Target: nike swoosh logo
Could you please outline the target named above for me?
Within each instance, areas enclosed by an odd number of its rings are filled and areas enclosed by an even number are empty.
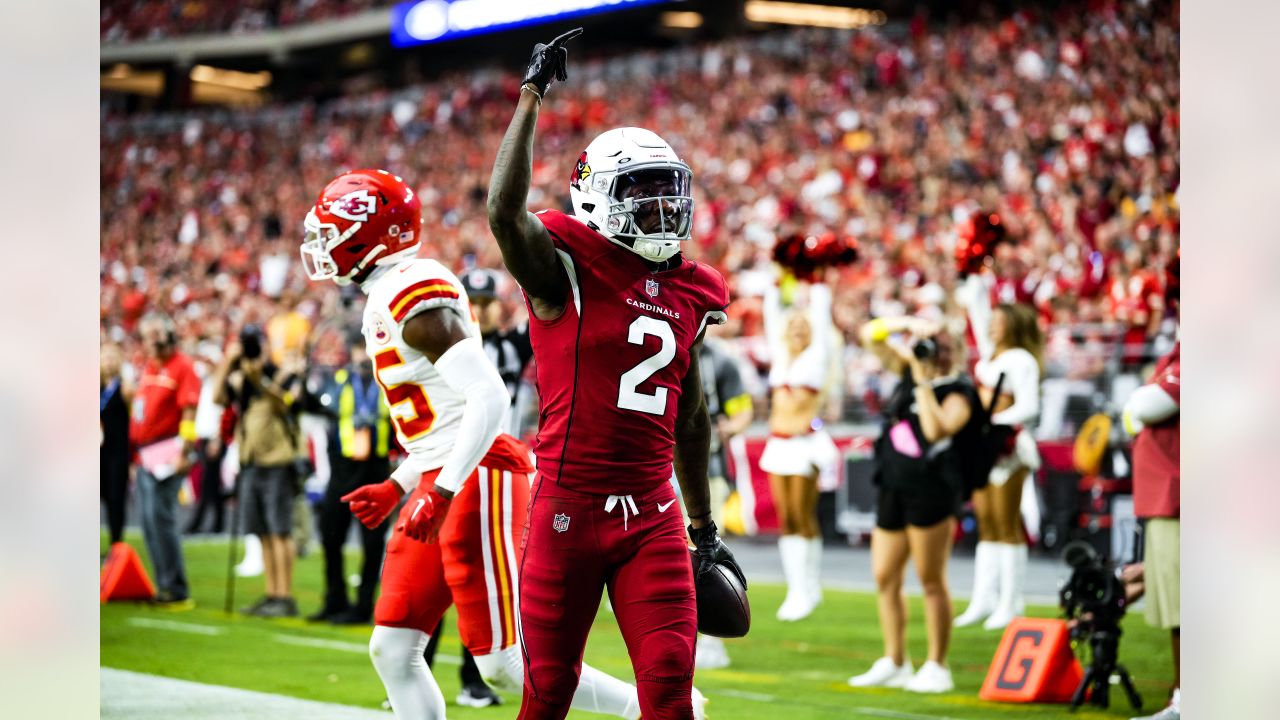
[[[417,504],[411,516],[411,520],[416,518],[417,514],[422,508],[425,504],[425,498],[420,498],[417,502]]]
[[[669,501],[665,504],[659,503],[657,505],[659,513],[664,512],[675,502],[674,498],[673,500]]]

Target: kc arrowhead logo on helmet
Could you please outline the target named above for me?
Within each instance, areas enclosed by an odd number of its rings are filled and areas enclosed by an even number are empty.
[[[375,213],[377,200],[368,190],[362,189],[347,194],[332,202],[329,209],[333,215],[355,222],[366,222],[369,216]]]

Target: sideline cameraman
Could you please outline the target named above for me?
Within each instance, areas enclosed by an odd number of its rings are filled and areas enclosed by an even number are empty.
[[[945,662],[950,639],[952,605],[946,581],[946,566],[951,549],[956,513],[965,485],[958,453],[962,443],[970,440],[980,417],[977,393],[972,383],[960,374],[959,343],[936,324],[911,317],[872,320],[861,329],[862,344],[902,379],[886,406],[883,430],[875,446],[879,494],[871,550],[885,654],[866,672],[847,681],[854,687],[900,687],[913,692],[949,692],[955,686]],[[905,651],[906,606],[902,582],[908,558],[913,559],[924,590],[928,659],[915,673]],[[892,336],[908,333],[914,342],[909,345]]]
[[[235,402],[239,421],[236,431],[241,471],[237,485],[237,495],[243,515],[245,533],[259,536],[263,550],[266,590],[264,597],[242,612],[263,617],[293,617],[299,613],[291,591],[293,567],[296,550],[292,537],[294,497],[298,488],[295,470],[299,438],[297,424],[292,414],[292,406],[300,391],[300,376],[291,369],[277,368],[264,355],[264,336],[256,326],[245,326],[238,341],[231,344],[214,378],[216,403],[225,406]]]
[[[1159,713],[1150,716],[1150,720],[1178,720],[1180,715],[1180,342],[1156,366],[1149,383],[1136,389],[1125,404],[1123,416],[1126,432],[1137,436],[1133,448],[1133,479],[1135,514],[1145,522],[1144,541],[1143,581],[1145,588],[1147,621],[1150,626],[1170,629],[1174,670],[1174,688],[1171,704]]]

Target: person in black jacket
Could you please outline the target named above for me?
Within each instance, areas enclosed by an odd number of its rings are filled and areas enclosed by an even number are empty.
[[[100,350],[100,497],[106,508],[109,538],[112,544],[122,541],[125,518],[125,509],[129,483],[130,450],[129,445],[129,410],[121,378],[122,358],[119,347],[113,344],[106,344]]]
[[[946,567],[964,482],[958,456],[962,443],[972,440],[980,408],[973,384],[957,372],[964,364],[957,358],[959,343],[934,323],[914,318],[875,319],[861,329],[862,345],[880,357],[886,368],[902,378],[887,405],[883,429],[875,447],[879,493],[876,524],[872,537],[872,564],[879,595],[879,611],[885,654],[867,672],[849,679],[849,685],[898,687],[917,692],[947,692],[955,687],[945,661],[950,638],[952,605],[946,582]],[[903,582],[908,557],[913,560],[924,591],[928,659],[916,672],[904,654],[906,609]]]

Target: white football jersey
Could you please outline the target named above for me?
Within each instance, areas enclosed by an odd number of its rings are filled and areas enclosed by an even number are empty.
[[[402,329],[405,322],[420,312],[439,307],[453,308],[464,318],[473,337],[479,337],[479,332],[466,295],[457,277],[436,260],[416,258],[398,264],[379,277],[370,289],[363,315],[363,332],[368,353],[374,365],[375,376],[382,388],[400,443],[424,470],[442,467],[454,444],[466,400],[446,383],[426,356],[409,346],[403,339]]]

